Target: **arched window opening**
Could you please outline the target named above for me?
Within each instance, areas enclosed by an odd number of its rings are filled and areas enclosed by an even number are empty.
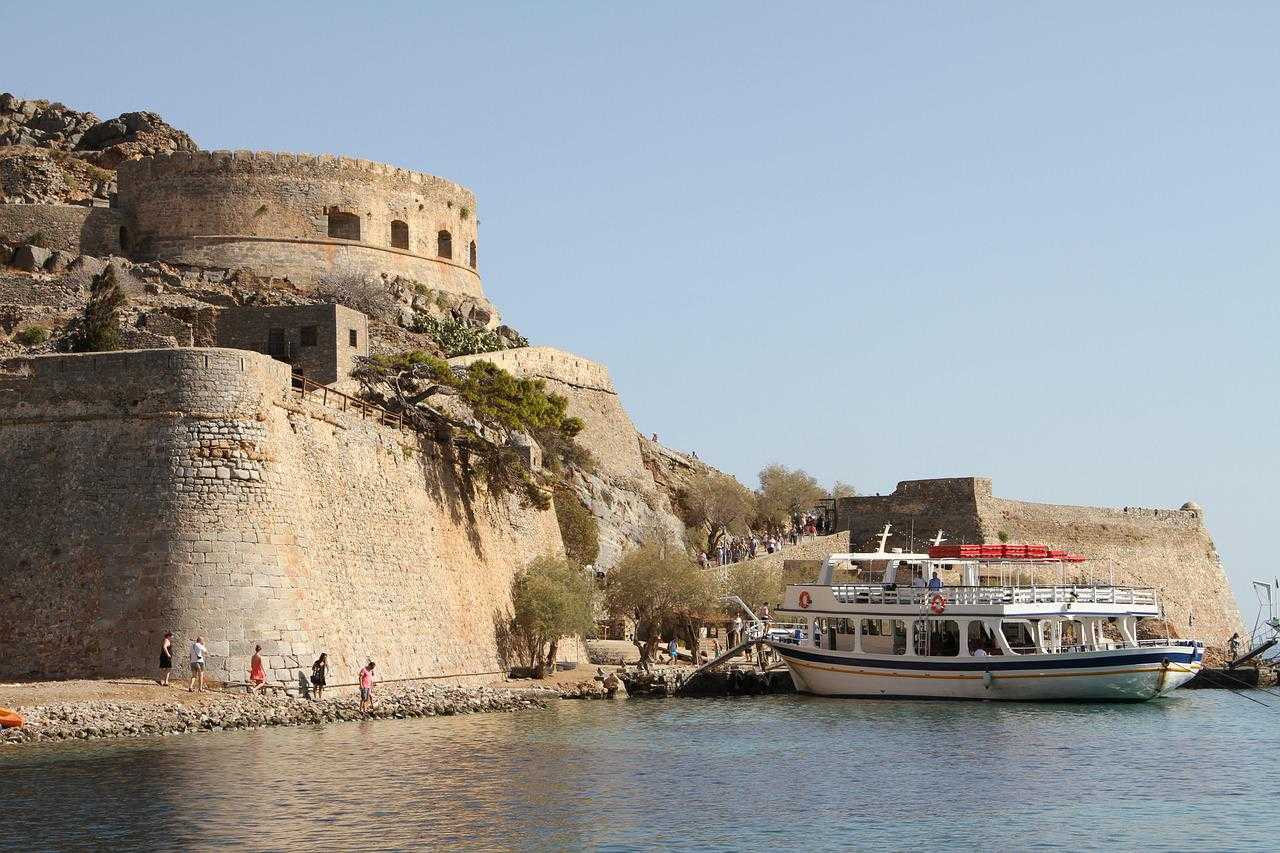
[[[452,259],[452,251],[451,234],[446,230],[442,230],[438,232],[437,242],[438,241],[437,253],[440,258]]]
[[[390,238],[392,247],[409,250],[409,228],[406,222],[399,220],[392,220],[391,225]]]
[[[359,216],[351,213],[342,212],[332,208],[328,213],[328,237],[350,240],[360,240],[360,231],[361,225]]]
[[[476,243],[474,240],[469,243],[469,266],[474,269],[477,267],[477,248]]]

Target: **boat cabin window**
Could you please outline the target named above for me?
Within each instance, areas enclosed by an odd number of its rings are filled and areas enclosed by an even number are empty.
[[[1003,653],[990,630],[980,621],[969,621],[967,633],[969,655],[974,655],[980,648],[988,655],[999,655]]]
[[[938,620],[930,619],[917,622],[917,652],[922,655],[948,657],[959,655],[960,639],[959,624],[954,620]]]
[[[863,619],[861,623],[862,639],[862,649],[864,653],[875,654],[889,654],[904,655],[907,651],[906,627],[903,620],[875,619]]]
[[[1074,620],[1064,619],[1059,622],[1061,634],[1061,639],[1060,644],[1063,649],[1067,649],[1079,647],[1083,645],[1084,632],[1082,624]]]
[[[1035,637],[1031,625],[1026,622],[1007,622],[1002,623],[1002,631],[1012,650],[1018,654],[1033,654],[1037,651]]]

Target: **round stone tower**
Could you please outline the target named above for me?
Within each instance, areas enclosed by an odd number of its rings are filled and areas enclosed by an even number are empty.
[[[118,169],[118,205],[124,214],[123,249],[133,257],[211,268],[243,268],[306,285],[344,274],[400,276],[439,290],[484,300],[477,264],[477,226],[475,198],[468,189],[441,178],[368,161],[340,157],[239,151],[173,153],[123,162]]]

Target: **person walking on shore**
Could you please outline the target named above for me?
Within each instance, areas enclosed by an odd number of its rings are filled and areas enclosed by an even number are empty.
[[[327,653],[322,652],[313,664],[311,679],[311,683],[314,689],[314,697],[318,700],[322,698],[323,691],[327,682]]]
[[[261,655],[261,645],[256,645],[250,664],[249,683],[249,692],[256,694],[263,692],[267,679]]]
[[[375,680],[374,676],[375,662],[369,661],[365,667],[359,671],[360,711],[371,711],[373,708],[373,689]]]
[[[159,659],[159,668],[161,672],[161,677],[159,684],[168,688],[169,684],[170,675],[173,664],[172,655],[172,632],[166,631],[163,636]]]
[[[205,692],[205,680],[204,671],[206,648],[203,643],[202,635],[197,637],[190,647],[190,659],[191,679],[188,692],[196,691],[198,681],[198,692]]]

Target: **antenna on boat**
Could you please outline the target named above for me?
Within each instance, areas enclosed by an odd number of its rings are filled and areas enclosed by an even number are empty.
[[[930,541],[930,545],[934,547],[940,546],[943,542],[947,541],[943,534],[943,530],[939,528],[937,535]]]
[[[879,542],[878,553],[885,553],[887,540],[891,535],[891,523],[886,523],[884,529],[878,536]]]

